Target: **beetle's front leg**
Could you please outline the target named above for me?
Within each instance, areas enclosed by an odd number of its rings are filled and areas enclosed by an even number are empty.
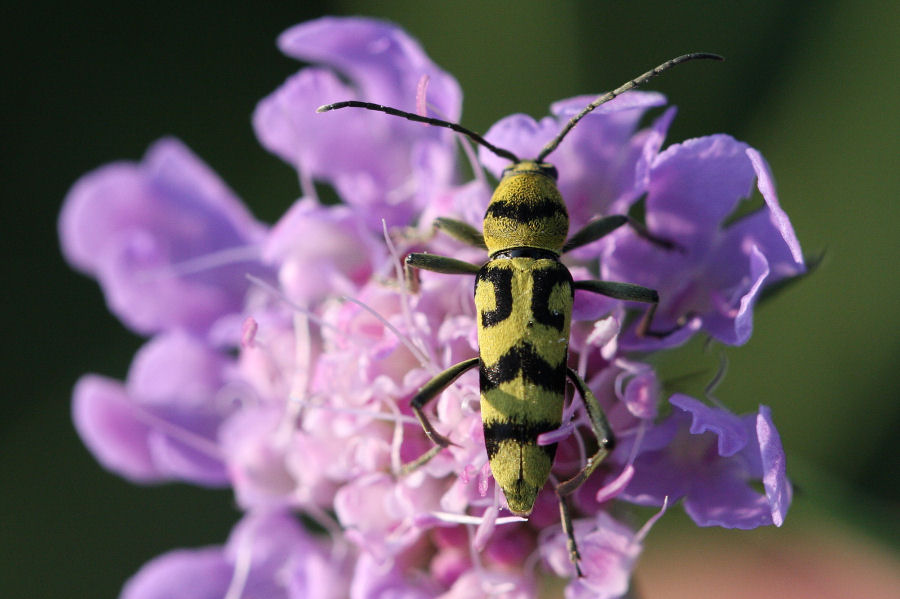
[[[442,231],[451,237],[468,245],[485,250],[487,249],[482,233],[467,223],[454,219],[443,217],[437,217],[434,222],[435,229]]]
[[[585,246],[606,236],[623,225],[628,224],[638,236],[661,248],[671,250],[677,248],[676,244],[669,240],[657,236],[650,232],[645,225],[625,215],[613,215],[595,220],[590,222],[570,237],[563,247],[563,253]]]

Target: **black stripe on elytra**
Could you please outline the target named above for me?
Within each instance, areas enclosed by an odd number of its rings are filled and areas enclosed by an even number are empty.
[[[512,441],[520,445],[534,445],[543,451],[552,462],[558,445],[554,444],[537,446],[537,436],[543,433],[555,430],[560,427],[560,422],[539,421],[533,422],[501,422],[497,421],[484,425],[484,439],[489,459],[493,458],[499,450],[500,443],[506,441]]]
[[[571,275],[566,267],[560,263],[556,263],[553,267],[532,270],[533,285],[531,310],[535,320],[540,323],[554,328],[561,332],[565,329],[565,315],[561,312],[551,312],[549,308],[550,297],[556,285],[566,285],[569,291],[570,299],[574,297],[573,281]]]
[[[485,310],[481,312],[482,327],[491,327],[504,321],[511,315],[513,306],[512,289],[512,279],[513,273],[511,269],[491,267],[489,262],[478,274],[476,278],[476,294],[478,285],[484,282],[491,283],[494,289],[495,308],[491,310]]]
[[[494,217],[505,217],[521,223],[527,223],[539,220],[562,216],[568,218],[565,207],[557,201],[550,199],[542,199],[536,202],[529,202],[498,200],[490,203],[487,209],[485,218]]]
[[[482,359],[479,368],[480,388],[482,392],[487,392],[497,387],[502,383],[514,380],[520,373],[525,381],[549,391],[563,393],[564,389],[566,372],[566,360],[561,360],[559,366],[552,366],[537,353],[532,344],[524,342],[513,346],[492,365],[486,365]]]

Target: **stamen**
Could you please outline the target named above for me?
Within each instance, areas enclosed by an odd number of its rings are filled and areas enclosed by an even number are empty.
[[[245,589],[252,563],[253,536],[248,533],[246,537],[242,539],[236,554],[232,578],[223,599],[242,599]]]
[[[300,306],[292,301],[277,288],[256,276],[249,274],[245,274],[246,278],[253,283],[288,306],[296,312],[304,315],[321,327],[330,329],[340,335],[345,334],[334,325],[322,319],[311,311]]]
[[[324,403],[315,403],[309,400],[305,400],[295,396],[290,396],[290,401],[304,406],[327,411],[339,414],[365,416],[375,420],[379,420],[394,423],[398,423],[409,425],[421,426],[415,418],[401,414],[391,414],[379,411],[335,406]]]
[[[637,428],[635,441],[631,449],[627,463],[628,465],[632,465],[636,459],[640,446],[642,443],[644,435],[648,427],[647,421],[641,419]]]
[[[478,484],[478,492],[483,498],[487,495],[489,484],[493,477],[489,462],[485,461],[481,468]],[[494,485],[494,499],[499,505],[499,485]]]
[[[403,421],[401,421],[402,416],[395,401],[385,402],[392,413],[396,418],[393,429],[392,436],[390,454],[392,472],[397,476],[402,472],[403,464],[400,451],[404,437]]]
[[[469,542],[468,546],[472,568],[478,577],[484,585],[487,582],[486,573],[481,560],[481,553],[476,548],[474,538],[473,526],[471,524],[466,527],[466,531],[469,538]]]
[[[416,109],[418,116],[427,117],[427,90],[430,78],[427,74],[423,74],[417,83],[416,96]],[[426,123],[423,123],[424,126],[430,126]]]
[[[258,330],[258,322],[253,318],[248,316],[244,321],[242,325],[241,343],[241,347],[247,349],[255,346],[255,337]]]
[[[728,368],[728,362],[727,355],[723,352],[719,352],[719,368],[711,381],[707,385],[704,390],[704,396],[713,404],[722,409],[727,409],[721,401],[713,395],[714,392],[723,381]]]
[[[482,521],[477,527],[473,541],[475,548],[479,551],[483,551],[487,544],[496,527],[496,523],[499,513],[499,505],[493,505],[485,510],[482,517]]]
[[[309,319],[307,315],[300,313],[295,313],[293,319],[293,326],[295,342],[294,379],[292,382],[290,394],[293,396],[304,396],[308,390],[309,376],[311,369],[311,341],[309,327]]]
[[[417,347],[392,324],[375,310],[363,302],[354,298],[347,296],[340,296],[341,300],[350,302],[359,306],[371,314],[377,319],[389,330],[394,333],[402,344],[407,347],[423,368],[428,368],[430,364],[428,357],[423,354]]]
[[[668,495],[666,495],[660,510],[645,523],[643,527],[639,530],[635,536],[636,542],[643,542],[652,527],[663,515],[666,511],[668,506]]]
[[[635,472],[635,467],[631,464],[627,464],[620,475],[615,479],[601,488],[597,493],[595,498],[598,503],[602,503],[614,498],[620,494],[627,486],[633,477]]]
[[[570,436],[577,427],[577,424],[573,421],[571,421],[552,431],[541,433],[537,438],[537,446],[543,446],[550,445],[561,442]]]
[[[307,169],[303,168],[298,159],[298,163],[295,165],[298,175],[299,184],[302,198],[310,198],[318,202],[319,202],[318,194],[315,188],[315,184],[309,174]]]
[[[293,370],[293,380],[289,397],[300,397],[306,395],[309,377],[311,354],[308,318],[301,314],[294,314],[295,352],[295,362]],[[286,401],[282,418],[274,434],[276,446],[285,447],[290,441],[292,435],[296,428],[303,406],[302,402]]]
[[[174,424],[155,415],[142,407],[132,404],[131,408],[134,412],[136,418],[156,430],[161,431],[186,445],[207,456],[217,460],[225,460],[217,444],[185,428]]]
[[[313,520],[324,529],[331,539],[333,543],[332,550],[332,555],[333,561],[339,563],[346,557],[350,550],[349,544],[347,540],[344,536],[344,531],[339,522],[326,511],[318,506],[312,504],[308,504],[303,507],[304,514]]]
[[[434,358],[428,350],[420,334],[419,328],[415,326],[409,303],[409,293],[404,271],[402,267],[402,261],[396,248],[388,233],[386,221],[382,218],[382,226],[384,239],[390,255],[397,280],[401,282],[401,308],[402,316],[411,334],[411,342],[418,347],[423,355],[427,356],[428,365],[422,363],[432,374],[437,372],[437,368],[434,364]]]
[[[254,245],[231,247],[156,268],[151,268],[140,272],[136,278],[142,282],[150,282],[167,278],[172,278],[192,274],[243,262],[257,261],[259,257],[259,247]]]

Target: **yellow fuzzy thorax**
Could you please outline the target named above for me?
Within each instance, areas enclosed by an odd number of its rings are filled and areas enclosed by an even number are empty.
[[[483,227],[484,239],[490,255],[513,248],[523,247],[544,249],[559,254],[567,237],[569,223],[567,211],[557,186],[555,168],[548,164],[531,161],[521,161],[506,169],[493,195],[485,216]]]

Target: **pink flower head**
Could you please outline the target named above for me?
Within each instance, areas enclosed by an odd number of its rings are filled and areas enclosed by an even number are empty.
[[[559,444],[552,475],[528,519],[511,516],[487,463],[476,369],[461,376],[425,408],[437,431],[454,442],[414,470],[404,467],[435,447],[410,409],[409,400],[434,374],[478,354],[472,278],[421,271],[418,292],[408,292],[400,264],[406,253],[425,251],[483,264],[484,252],[430,231],[435,216],[460,217],[477,226],[490,194],[483,180],[458,181],[456,136],[448,131],[356,108],[315,114],[321,104],[356,98],[455,121],[461,112],[459,85],[427,57],[418,43],[394,25],[365,18],[323,18],[291,28],[278,39],[283,52],[309,64],[258,104],[252,121],[260,143],[297,170],[302,196],[271,229],[257,223],[221,181],[178,141],[159,141],[141,163],[107,165],[74,184],[59,219],[63,250],[72,265],[99,279],[113,311],[130,326],[153,337],[137,355],[125,383],[90,374],[76,384],[72,409],[79,434],[104,466],[137,483],[171,480],[230,486],[244,515],[224,547],[174,551],[149,562],[126,585],[122,597],[137,599],[172,596],[294,598],[535,597],[540,574],[573,577],[553,484],[579,474],[596,448],[587,412],[578,398],[565,407],[561,428],[541,435],[540,444]],[[646,195],[647,227],[674,247],[664,248],[623,229],[566,257],[576,280],[601,277],[659,288],[661,327],[691,321],[661,341],[633,338],[623,301],[577,292],[568,365],[581,374],[608,416],[619,447],[569,498],[584,578],[569,580],[566,597],[622,596],[650,525],[637,533],[610,516],[608,508],[680,499],[696,522],[743,528],[782,521],[791,499],[782,447],[767,407],[746,418],[676,395],[672,414],[658,423],[661,382],[652,367],[627,354],[626,349],[662,350],[701,330],[729,344],[747,340],[755,298],[766,284],[803,272],[801,253],[762,157],[726,135],[703,138],[661,150],[674,108],[639,129],[644,113],[666,103],[656,92],[628,92],[585,118],[552,156],[575,230],[598,216],[623,212]],[[526,158],[535,154],[589,98],[559,101],[540,122],[520,115],[504,118],[488,132],[489,140]],[[765,209],[726,227],[722,223],[756,181]],[[331,185],[341,203],[320,202],[315,184]],[[497,173],[502,161],[482,151],[483,166]],[[307,531],[296,514],[317,523],[317,533]]]

